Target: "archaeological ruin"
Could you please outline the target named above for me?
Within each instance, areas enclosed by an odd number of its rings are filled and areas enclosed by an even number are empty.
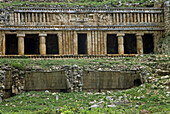
[[[29,7],[22,7],[9,10],[2,9],[0,13],[0,56],[39,56],[54,56],[73,55],[71,56],[104,55],[110,56],[119,55],[149,54],[156,52],[158,42],[163,36],[166,26],[170,27],[167,20],[168,15],[167,13],[168,7],[162,8],[87,8],[63,8],[59,7],[53,8],[45,8],[41,7],[37,8]]]
[[[143,56],[143,54],[152,54],[157,53],[159,41],[164,38],[165,33],[169,33],[170,23],[170,15],[169,11],[170,7],[169,2],[166,2],[163,7],[128,7],[124,8],[120,7],[109,8],[103,7],[104,8],[91,7],[87,8],[81,7],[54,7],[25,7],[3,8],[0,9],[0,58],[22,58],[26,57],[35,58],[77,58],[81,57],[85,58],[96,57],[120,57],[118,62],[125,56],[129,57],[133,56],[134,58],[138,56]],[[42,91],[47,90],[63,92],[94,91],[101,92],[103,91],[121,89],[127,89],[144,83],[149,73],[145,71],[145,67],[128,62],[129,66],[125,65],[117,65],[119,64],[116,60],[115,63],[110,63],[111,68],[107,68],[107,64],[103,65],[102,63],[99,64],[99,68],[95,67],[90,69],[90,67],[86,69],[77,65],[65,65],[57,67],[51,70],[50,66],[48,70],[41,69],[39,66],[33,66],[36,68],[27,67],[18,69],[22,67],[20,63],[9,63],[4,66],[0,64],[0,97],[2,93],[5,99],[11,96],[22,92],[23,91]],[[170,66],[163,65],[168,69]],[[156,65],[155,60],[152,61]],[[102,64],[105,68],[101,68]],[[163,72],[169,74],[169,72]]]

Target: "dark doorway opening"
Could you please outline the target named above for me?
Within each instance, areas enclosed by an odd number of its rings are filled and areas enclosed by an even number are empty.
[[[137,54],[137,48],[136,39],[136,35],[134,34],[126,34],[124,38],[124,53],[127,54]]]
[[[87,54],[87,34],[78,34],[78,54]]]
[[[144,54],[146,54],[153,53],[154,49],[153,35],[151,34],[144,34],[143,39],[143,48]]]
[[[39,38],[38,34],[26,34],[26,37],[24,39],[25,50],[25,54],[39,54]]]
[[[136,79],[135,81],[134,79],[134,86],[140,86],[142,83],[140,79]]]
[[[4,54],[9,55],[17,55],[18,53],[18,39],[16,35],[17,34],[7,34],[5,35],[6,41],[6,53]]]
[[[118,54],[118,39],[116,35],[117,34],[107,34],[107,54]]]
[[[48,34],[46,38],[46,53],[49,54],[59,54],[58,43],[58,38],[57,34]]]

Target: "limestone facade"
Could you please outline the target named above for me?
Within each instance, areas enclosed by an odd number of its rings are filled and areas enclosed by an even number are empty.
[[[10,45],[7,39],[7,35],[15,35],[18,40],[17,47],[17,54],[10,53],[10,55],[29,55],[26,53],[27,49],[25,43],[31,47],[33,47],[31,43],[26,42],[27,35],[32,35],[37,34],[38,40],[38,55],[48,55],[48,48],[53,49],[49,46],[50,44],[47,40],[49,36],[47,35],[56,35],[57,39],[57,43],[58,53],[52,55],[81,55],[79,51],[83,51],[85,55],[107,55],[109,50],[108,44],[111,43],[111,45],[116,45],[118,53],[110,53],[113,54],[144,54],[146,49],[143,47],[147,45],[147,38],[143,42],[143,37],[148,34],[150,34],[150,37],[153,37],[153,45],[153,52],[155,52],[157,43],[163,35],[164,29],[164,10],[161,8],[121,8],[99,9],[93,8],[89,9],[85,9],[81,8],[77,9],[49,8],[19,8],[8,12],[4,11],[0,12],[0,55],[8,55],[7,49]],[[127,40],[131,39],[125,39],[127,34],[131,34],[135,36],[135,40],[132,40],[135,45],[130,47],[126,45],[132,45]],[[108,42],[108,34],[113,34],[117,40],[117,42]],[[136,48],[135,53],[127,52],[127,49]],[[86,51],[82,48],[87,48],[87,51]]]

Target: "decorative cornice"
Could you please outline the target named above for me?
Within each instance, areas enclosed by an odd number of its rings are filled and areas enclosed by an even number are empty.
[[[73,30],[78,31],[90,31],[94,30],[107,31],[115,31],[124,30],[128,31],[133,30],[146,31],[150,31],[148,30],[153,31],[162,31],[165,29],[161,28],[0,28],[0,30],[16,31],[60,31],[64,30],[71,31]]]

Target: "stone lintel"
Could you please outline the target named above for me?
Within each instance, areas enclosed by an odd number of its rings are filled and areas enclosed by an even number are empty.
[[[136,36],[143,36],[145,34],[143,33],[136,33]]]
[[[118,33],[117,35],[118,37],[122,37],[126,35],[123,33]]]
[[[42,37],[46,37],[48,35],[45,33],[40,33],[39,36]]]
[[[17,37],[25,37],[25,34],[21,33],[19,33],[18,32]]]

